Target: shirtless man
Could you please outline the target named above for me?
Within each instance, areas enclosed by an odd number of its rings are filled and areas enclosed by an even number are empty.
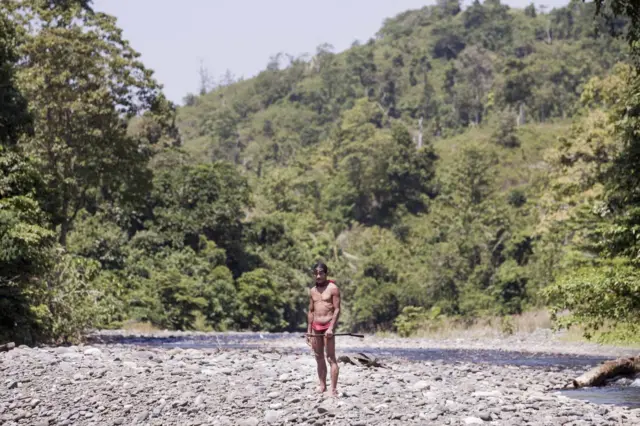
[[[318,390],[321,394],[326,390],[326,382],[327,368],[324,357],[324,351],[331,367],[331,396],[337,396],[337,385],[339,370],[335,354],[335,338],[334,333],[340,311],[340,291],[333,281],[327,279],[328,268],[325,264],[319,263],[314,266],[313,271],[316,285],[310,291],[310,300],[308,316],[307,344],[313,349],[317,364],[317,372],[320,385]],[[310,333],[318,336],[309,336]]]

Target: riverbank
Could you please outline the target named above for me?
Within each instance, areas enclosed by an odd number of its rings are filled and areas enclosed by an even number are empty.
[[[307,351],[293,351],[294,346],[306,347],[298,335],[273,339],[263,335],[260,348],[247,350],[222,348],[184,349],[170,343],[161,347],[94,343],[90,346],[43,348],[20,347],[0,355],[0,368],[3,380],[0,396],[0,416],[3,426],[28,425],[245,425],[296,424],[321,425],[394,425],[417,424],[444,425],[640,425],[640,410],[607,405],[598,405],[562,396],[555,391],[583,372],[586,367],[538,368],[474,364],[470,362],[411,362],[395,358],[383,358],[384,369],[340,363],[340,399],[315,394],[315,361]],[[555,352],[613,354],[618,349],[570,344],[554,347]],[[389,344],[416,347],[427,342],[423,340],[379,338],[369,336],[357,345]],[[438,342],[441,347],[480,347],[479,341],[459,339]],[[549,349],[550,344],[543,334],[520,344],[535,349]],[[166,333],[148,335],[158,337],[179,336],[181,341],[203,337],[202,333]],[[516,344],[518,337],[511,340],[485,342],[484,349],[496,349]],[[347,339],[338,344],[338,354],[348,353]],[[100,332],[103,339],[115,338],[116,332]]]
[[[363,339],[346,336],[338,336],[337,350],[348,350],[356,348],[369,348],[373,349],[396,348],[416,349],[420,348],[474,350],[496,350],[532,353],[554,353],[572,355],[599,356],[615,358],[625,356],[632,356],[640,354],[640,348],[600,344],[591,342],[567,340],[567,332],[555,332],[549,329],[538,329],[531,332],[521,332],[506,336],[498,331],[484,331],[480,333],[473,330],[459,332],[453,336],[432,338],[420,337],[404,338],[389,334],[383,335],[366,334]],[[169,331],[102,330],[89,335],[92,342],[105,342],[118,341],[122,338],[129,339],[179,339],[183,341],[214,340],[215,336],[223,336],[229,341],[244,342],[244,336],[252,336],[256,333],[233,332],[220,333]],[[307,347],[301,333],[275,333],[261,332],[262,338],[250,340],[252,345],[281,348],[296,348],[303,349]]]

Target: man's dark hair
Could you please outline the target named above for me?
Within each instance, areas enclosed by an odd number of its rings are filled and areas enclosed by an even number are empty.
[[[320,262],[318,262],[313,266],[312,270],[314,273],[317,269],[321,269],[326,273],[328,273],[328,268],[324,263]]]

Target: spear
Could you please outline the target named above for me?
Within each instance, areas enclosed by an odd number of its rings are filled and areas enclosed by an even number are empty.
[[[349,336],[361,338],[364,338],[365,336],[360,334],[346,333],[334,333],[333,336]],[[313,334],[305,333],[305,334],[300,337],[304,337],[309,336],[316,337],[325,337],[325,335],[323,334]]]

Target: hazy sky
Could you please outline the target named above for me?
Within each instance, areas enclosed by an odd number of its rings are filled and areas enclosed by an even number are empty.
[[[293,54],[314,53],[317,46],[323,43],[331,43],[337,52],[348,48],[354,40],[366,41],[378,31],[384,19],[410,9],[417,9],[435,2],[424,0],[231,0],[93,0],[94,9],[117,17],[119,26],[134,49],[141,53],[145,66],[154,70],[157,80],[164,85],[164,90],[169,99],[179,104],[187,93],[198,91],[200,61],[216,79],[228,69],[237,76],[252,77],[265,67],[270,57],[279,52]],[[567,4],[567,0],[535,0],[535,5],[546,5],[549,9]],[[530,4],[531,0],[502,0],[511,6],[520,8]]]

